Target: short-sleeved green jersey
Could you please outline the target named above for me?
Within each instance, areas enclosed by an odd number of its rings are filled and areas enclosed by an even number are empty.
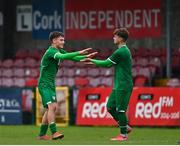
[[[123,45],[114,52],[108,59],[109,60],[114,64],[115,73],[114,80],[114,89],[117,90],[132,90],[133,84],[132,76],[132,72],[131,53],[129,49],[126,45]]]
[[[67,52],[66,51],[62,49],[58,49],[51,46],[46,50],[46,51],[42,58],[40,68],[40,75],[38,83],[39,82],[47,82],[51,85],[54,86],[55,84],[55,78],[59,67],[60,61],[60,59],[55,59],[55,54],[60,52],[61,53],[63,54]]]

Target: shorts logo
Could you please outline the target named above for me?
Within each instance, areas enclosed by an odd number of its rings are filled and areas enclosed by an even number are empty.
[[[53,100],[55,100],[55,96],[52,96]]]

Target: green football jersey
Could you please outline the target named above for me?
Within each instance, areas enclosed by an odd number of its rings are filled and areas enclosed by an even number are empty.
[[[42,82],[47,82],[53,86],[55,85],[55,79],[59,66],[59,65],[61,61],[60,59],[55,59],[55,54],[59,52],[63,54],[67,53],[66,52],[66,51],[62,49],[58,49],[51,46],[46,50],[46,51],[41,60],[40,71],[40,73],[39,82],[44,81]]]
[[[131,53],[129,49],[126,45],[123,45],[114,52],[108,59],[109,60],[114,64],[114,73],[115,71],[114,80],[114,89],[117,90],[131,90],[133,86],[132,71],[132,65],[131,61],[132,61]]]

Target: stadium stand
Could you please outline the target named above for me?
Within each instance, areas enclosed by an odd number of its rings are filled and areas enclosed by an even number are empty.
[[[16,86],[20,87],[27,86],[34,87],[32,86],[37,86],[37,82],[39,75],[40,60],[42,56],[46,49],[38,50],[34,50],[20,49],[15,53],[15,58],[11,58],[0,60],[0,86],[11,87]],[[82,63],[75,62],[66,60],[60,63],[60,68],[57,74],[56,84],[59,86],[64,86],[68,85],[69,86],[85,87],[108,86],[113,86],[113,78],[114,72],[113,68],[99,68],[92,65],[85,65]],[[153,79],[163,78],[163,72],[166,66],[166,50],[162,48],[158,49],[150,49],[140,48],[138,49],[131,49],[132,55],[132,73],[135,86],[153,86]],[[173,49],[172,65],[172,69],[176,74],[179,74],[180,62],[180,48]],[[106,59],[110,55],[111,55],[113,50],[107,49],[108,48],[98,49],[99,54],[97,57],[101,59]],[[172,79],[167,82],[166,86],[180,86],[178,80],[178,76],[177,79]],[[72,48],[68,48],[68,51],[75,51]]]

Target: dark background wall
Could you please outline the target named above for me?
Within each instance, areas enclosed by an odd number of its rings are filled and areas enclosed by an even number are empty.
[[[3,56],[3,50],[4,46],[3,39],[3,1],[0,1],[0,58],[4,57]]]
[[[16,50],[21,49],[37,49],[46,48],[49,44],[48,40],[33,40],[32,37],[32,32],[17,32],[16,29],[16,6],[19,5],[32,5],[32,0],[12,0],[14,1],[8,0],[1,0],[0,3],[0,12],[1,10],[4,16],[3,23],[4,21],[3,26],[0,26],[0,59],[5,58],[7,58],[13,56]],[[165,0],[162,0],[162,34],[160,38],[146,38],[135,40],[137,39],[129,39],[128,44],[130,48],[148,48],[152,49],[165,48],[166,36],[166,5]],[[174,48],[179,48],[180,44],[180,27],[179,29],[180,23],[180,1],[178,0],[174,0],[172,1],[171,2],[171,21],[170,21],[172,34],[171,35],[171,47]],[[66,40],[66,47],[77,48],[93,47],[94,48],[114,48],[114,46],[112,42],[112,40],[88,40],[74,41]]]

